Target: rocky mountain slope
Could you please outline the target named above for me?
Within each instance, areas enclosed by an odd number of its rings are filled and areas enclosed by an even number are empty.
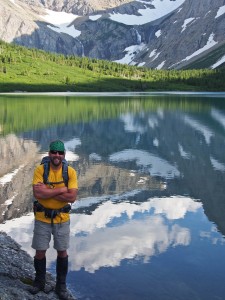
[[[32,6],[43,7],[49,9],[49,10],[58,11],[58,12],[63,11],[79,15],[88,15],[95,12],[96,11],[101,11],[117,7],[125,3],[129,3],[133,0],[74,0],[66,0],[68,1],[62,0],[33,0],[32,2]],[[30,6],[30,1],[28,0],[19,0],[29,6]]]
[[[47,0],[35,0],[31,2],[27,0],[1,0],[0,15],[0,39],[29,47],[34,47],[48,51],[116,61],[122,63],[158,69],[173,69],[188,68],[188,66],[212,68],[221,67],[225,59],[225,40],[223,32],[225,25],[225,5],[223,0],[197,0],[138,0],[134,1],[128,0],[97,1]],[[199,63],[204,57],[204,64]]]
[[[147,47],[141,51],[139,55],[133,61],[140,61],[140,59],[145,62],[145,66],[153,68],[162,68],[166,69],[177,68],[183,68],[197,59],[213,51],[222,45],[224,45],[225,11],[224,1],[209,1],[198,1],[190,0],[184,2],[182,6],[175,11],[166,19],[164,21],[154,28],[154,33],[148,41]],[[213,66],[216,61],[212,61],[208,67]],[[218,58],[218,59],[223,57],[224,53]]]

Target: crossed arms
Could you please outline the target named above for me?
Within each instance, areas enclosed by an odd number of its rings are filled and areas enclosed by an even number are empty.
[[[44,183],[40,182],[34,185],[33,186],[33,193],[35,198],[38,199],[46,199],[53,198],[60,201],[64,202],[68,202],[72,203],[75,202],[78,190],[74,188],[75,189],[69,189],[66,187],[62,187],[51,189],[48,188]]]

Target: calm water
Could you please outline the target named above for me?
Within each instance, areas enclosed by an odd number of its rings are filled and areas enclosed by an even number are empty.
[[[1,220],[0,229],[5,231],[22,245],[25,250],[33,256],[34,253],[30,246],[33,227],[31,180],[34,167],[40,162],[40,156],[45,154],[52,139],[59,138],[65,142],[67,150],[67,158],[77,171],[79,180],[79,199],[73,206],[71,217],[71,244],[69,252],[70,268],[68,276],[68,285],[78,299],[95,300],[188,300],[211,300],[225,299],[225,130],[225,94],[135,94],[110,96],[106,94],[90,96],[81,95],[53,96],[0,96],[0,161],[8,160],[10,165],[3,166],[0,182],[0,204]],[[55,252],[51,247],[48,251],[48,269],[55,274]]]

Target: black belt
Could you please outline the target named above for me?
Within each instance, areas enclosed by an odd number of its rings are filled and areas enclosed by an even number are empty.
[[[63,207],[59,209],[52,209],[46,208],[37,201],[34,201],[33,207],[34,213],[35,214],[37,212],[44,212],[46,218],[51,218],[51,222],[53,225],[53,219],[62,212],[63,213],[69,213],[71,209],[71,206],[72,205],[68,204]]]

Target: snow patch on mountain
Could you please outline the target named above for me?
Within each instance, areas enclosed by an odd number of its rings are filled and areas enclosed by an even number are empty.
[[[158,70],[162,69],[166,61],[163,61],[163,62],[159,64],[156,68]]]
[[[142,62],[137,65],[140,67],[141,67],[145,65],[147,63],[144,62]],[[136,63],[135,62],[135,64],[136,64]]]
[[[214,33],[212,33],[209,37],[209,38],[206,45],[198,50],[194,52],[194,53],[189,56],[188,56],[183,60],[188,60],[197,55],[198,55],[203,52],[209,49],[218,43],[215,41],[214,40]]]
[[[51,29],[59,33],[65,33],[73,37],[76,37],[80,35],[82,33],[81,32],[75,29],[74,25],[70,25],[78,16],[71,13],[62,12],[58,12],[46,9],[46,15],[41,16],[46,22],[51,24],[54,26],[49,25],[47,26]]]
[[[210,35],[206,45],[203,47],[199,49],[179,62],[169,67],[171,68],[178,64],[179,64],[184,61],[187,61],[196,56],[200,54],[209,49],[217,44],[217,41],[214,41],[214,33],[210,33],[212,34]]]
[[[131,64],[131,63],[134,64],[134,62],[132,63],[133,59],[137,53],[144,49],[145,46],[146,48],[146,44],[143,43],[139,45],[133,45],[128,47],[123,51],[126,52],[125,56],[121,59],[120,60],[116,60],[115,62],[123,64]]]
[[[180,32],[182,32],[186,29],[187,25],[195,19],[196,18],[189,18],[185,20],[182,26],[182,31]]]
[[[153,49],[149,55],[150,58],[156,55],[157,51],[156,53],[157,49],[154,49],[154,51]]]
[[[151,58],[152,57],[154,58],[150,61],[152,61],[156,60],[159,56],[161,52],[157,53],[157,51],[156,53],[157,49],[155,49],[150,53],[149,57]]]
[[[162,34],[161,30],[158,30],[155,34],[155,35],[157,38]]]
[[[95,21],[99,19],[99,17],[100,19],[102,15],[92,15],[94,16],[89,16],[89,18],[90,20]]]
[[[167,0],[161,1],[163,0],[154,0],[150,3],[155,7],[154,9],[150,8],[140,9],[138,10],[139,16],[135,15],[122,14],[116,13],[111,13],[110,15],[110,19],[114,21],[128,25],[142,25],[147,23],[158,19],[170,13],[176,9],[186,1],[184,0],[179,0],[175,1]],[[143,3],[145,1],[139,1]]]
[[[221,65],[221,64],[225,63],[225,55],[219,59],[216,63],[211,66],[212,69],[214,69]]]
[[[224,14],[225,14],[225,4],[223,7],[222,5],[219,9],[215,18],[217,18]]]

